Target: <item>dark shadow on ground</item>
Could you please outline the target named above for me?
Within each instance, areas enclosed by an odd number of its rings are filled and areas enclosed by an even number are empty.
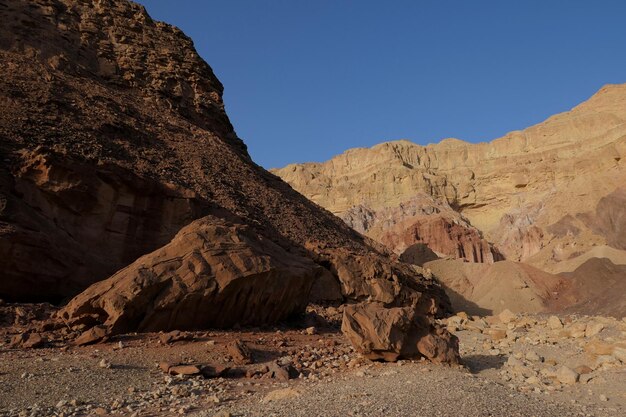
[[[449,298],[454,312],[463,311],[470,315],[489,316],[493,314],[493,310],[483,308],[479,306],[473,302],[468,300],[460,294],[442,283],[441,284]]]
[[[505,355],[469,355],[462,358],[463,364],[467,366],[471,373],[479,373],[485,370],[492,369],[499,369],[503,366],[507,359]]]

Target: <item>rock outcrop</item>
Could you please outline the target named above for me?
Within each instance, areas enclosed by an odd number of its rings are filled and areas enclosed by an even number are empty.
[[[401,203],[396,207],[384,208],[376,210],[360,205],[352,208],[341,215],[345,222],[354,229],[380,242],[400,255],[409,247],[415,244],[424,244],[434,252],[443,257],[449,256],[467,260],[471,262],[492,263],[502,259],[502,255],[482,237],[481,232],[472,226],[469,221],[445,203],[439,203],[430,196],[422,194],[418,194],[408,201]]]
[[[178,329],[227,328],[236,325],[255,325],[275,322],[288,317],[306,305],[312,284],[322,268],[309,259],[289,253],[276,244],[253,233],[248,226],[229,222],[208,215],[183,228],[169,244],[139,259],[109,278],[93,285],[72,300],[61,312],[61,316],[68,325],[104,325],[110,333],[116,334],[133,331],[152,331]]]
[[[381,242],[384,234],[371,226],[378,217],[384,217],[384,227],[397,239],[387,243],[394,249],[412,222],[404,220],[414,215],[401,208],[418,198],[420,203],[412,211],[425,207],[426,214],[437,214],[431,207],[450,209],[479,232],[479,236],[492,244],[506,259],[526,262],[544,270],[603,244],[623,250],[624,226],[623,184],[626,180],[624,157],[626,153],[626,85],[606,85],[587,101],[567,112],[556,115],[539,124],[489,142],[472,144],[455,139],[446,139],[437,144],[420,146],[405,140],[383,143],[368,149],[363,148],[351,149],[323,163],[293,164],[273,171],[306,196],[354,225],[354,212],[364,213],[368,231],[363,227],[356,229]],[[485,245],[472,243],[473,247],[483,252],[483,260],[490,260]],[[393,213],[390,219],[376,213]],[[403,224],[399,229],[390,224]],[[441,251],[428,244],[436,253]],[[449,254],[458,257],[462,254]]]
[[[388,308],[376,303],[364,303],[346,306],[342,326],[342,330],[358,351],[370,360],[377,360],[394,361],[400,358],[406,358],[425,357],[435,362],[458,363],[458,339],[454,336],[434,329],[422,318],[427,311],[416,312],[415,308],[407,307]]]
[[[420,268],[397,262],[397,257],[378,244],[352,230],[339,219],[306,199],[277,177],[254,164],[224,111],[221,85],[210,68],[197,54],[190,39],[176,28],[150,19],[143,7],[127,1],[13,0],[0,4],[0,161],[0,296],[9,299],[61,299],[97,282],[62,309],[60,317],[91,340],[126,331],[270,323],[302,310],[312,297],[351,303],[372,302],[383,309],[398,309],[421,326],[419,335],[437,346],[449,345],[448,352],[430,354],[431,359],[445,361],[455,355],[456,348],[434,320],[450,309],[448,298],[436,282],[423,276]],[[118,269],[108,280],[100,281]]]

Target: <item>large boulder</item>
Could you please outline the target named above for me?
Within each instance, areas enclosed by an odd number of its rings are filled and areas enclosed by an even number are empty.
[[[321,268],[309,259],[289,253],[274,243],[252,231],[249,227],[212,216],[206,216],[183,228],[169,244],[137,260],[108,279],[95,284],[76,297],[58,314],[69,326],[80,325],[87,326],[104,325],[110,334],[134,331],[154,331],[176,329],[194,329],[212,327],[224,328],[236,325],[253,325],[276,322],[298,312],[304,312],[312,285]]]
[[[459,359],[457,338],[445,331],[437,329],[426,317],[422,310],[425,306],[423,302],[419,302],[414,305],[403,307],[386,307],[381,303],[368,302],[345,306],[342,327],[344,333],[359,352],[369,359],[376,360],[394,361],[403,358],[411,359],[424,357],[434,362],[458,363]]]

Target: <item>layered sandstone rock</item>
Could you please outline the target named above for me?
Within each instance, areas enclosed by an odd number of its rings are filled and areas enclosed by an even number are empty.
[[[622,192],[616,190],[625,184],[626,124],[626,85],[607,85],[587,101],[568,112],[551,117],[542,123],[524,130],[512,132],[491,142],[472,144],[455,139],[446,139],[437,144],[420,146],[407,141],[387,142],[368,149],[361,148],[349,150],[324,163],[294,164],[274,171],[304,195],[336,214],[349,219],[355,209],[368,215],[367,225],[371,224],[378,212],[394,212],[392,223],[401,223],[412,214],[398,208],[420,196],[430,196],[435,203],[425,202],[425,207],[450,207],[482,233],[482,237],[493,244],[506,259],[528,262],[542,269],[587,252],[597,245],[607,245],[620,249],[624,238]],[[366,233],[379,241],[382,233],[370,228]],[[400,237],[409,225],[399,230],[389,228],[391,234]]]
[[[253,163],[223,110],[222,87],[210,68],[196,53],[190,39],[172,26],[153,21],[141,6],[125,1],[84,2],[77,0],[30,1],[12,0],[0,5],[0,75],[0,268],[0,296],[10,299],[59,298],[68,296],[119,269],[109,280],[99,282],[74,299],[60,314],[69,325],[98,337],[131,330],[152,330],[272,322],[303,309],[310,299],[376,303],[381,308],[401,308],[408,318],[420,320],[420,338],[452,348],[448,353],[432,356],[432,360],[448,360],[457,349],[433,320],[450,309],[446,295],[437,283],[422,276],[422,269],[401,263],[383,247],[355,232],[332,214],[316,206],[279,179]],[[200,218],[175,236],[182,226]]]
[[[275,322],[300,311],[307,303],[312,284],[322,268],[307,258],[291,254],[276,244],[255,234],[250,227],[208,215],[183,228],[169,244],[139,259],[111,277],[92,286],[76,297],[59,314],[68,325],[104,325],[113,334],[134,331],[152,331],[178,329],[195,329],[211,327],[226,328],[235,325],[253,325]]]

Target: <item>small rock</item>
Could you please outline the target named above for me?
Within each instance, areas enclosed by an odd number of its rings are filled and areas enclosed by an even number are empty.
[[[242,365],[249,364],[253,363],[252,355],[250,350],[245,343],[239,340],[235,340],[237,341],[232,342],[227,345],[227,349],[229,353],[232,357],[235,363]]]
[[[609,400],[608,399],[606,395],[602,394],[599,397],[600,401],[601,401],[605,402]]]
[[[517,368],[524,367],[524,366],[523,362],[513,356],[509,356],[507,360],[506,365],[510,367]]]
[[[528,361],[535,362],[542,362],[543,360],[543,358],[535,352],[534,351],[530,351],[526,353],[525,357]]]
[[[594,336],[598,334],[604,329],[605,325],[602,323],[590,323],[586,325],[585,333],[585,337],[589,338]]]
[[[622,346],[623,345],[618,345],[613,348],[613,356],[620,361],[625,364],[626,364],[626,345]]]
[[[526,379],[526,383],[531,384],[539,384],[540,382],[539,378],[535,376],[531,376]]]
[[[290,365],[281,365],[277,363],[271,363],[268,367],[270,371],[266,375],[274,379],[281,381],[287,381],[298,376],[296,370]]]
[[[585,365],[581,365],[573,369],[580,375],[582,375],[591,373],[593,370],[589,366]]]
[[[171,366],[169,363],[165,362],[160,362],[158,365],[161,370],[167,374]]]
[[[202,367],[201,370],[202,375],[206,378],[216,378],[224,376],[230,369],[230,367],[218,364],[208,365]]]
[[[595,376],[594,374],[590,373],[585,373],[587,374],[583,374],[579,375],[579,382],[585,384],[592,380]]]
[[[161,343],[165,345],[179,341],[186,340],[190,338],[190,334],[176,330],[167,333],[163,333],[159,335],[159,339]]]
[[[108,360],[103,358],[99,363],[98,365],[100,368],[109,369],[111,368],[111,364]]]
[[[483,333],[489,335],[492,339],[492,340],[496,341],[504,339],[507,337],[507,331],[504,329],[490,328],[485,330],[484,329]]]
[[[104,341],[107,336],[108,331],[107,327],[101,325],[97,325],[82,333],[79,337],[75,339],[74,344],[77,346],[82,346],[97,343]]]
[[[560,318],[556,316],[550,316],[547,321],[547,325],[550,329],[555,330],[561,329],[563,328],[563,324]]]
[[[517,315],[513,313],[509,310],[505,308],[498,316],[501,322],[505,324],[510,323],[516,320],[517,319]]]
[[[201,373],[201,371],[199,367],[192,365],[179,365],[175,366],[171,366],[168,370],[168,374],[175,376],[180,375],[186,376],[197,375]]]
[[[312,326],[305,329],[305,333],[308,335],[313,335],[317,334],[317,329],[313,326]]]
[[[564,384],[575,384],[579,378],[579,374],[573,370],[565,366],[560,367],[556,373],[556,377],[558,381]]]
[[[24,333],[15,336],[11,339],[10,346],[13,348],[21,347],[24,348],[38,348],[44,346],[45,340],[40,334],[36,333]]]
[[[295,397],[299,396],[300,392],[292,388],[286,388],[272,391],[265,396],[262,402],[266,402],[277,401]]]

